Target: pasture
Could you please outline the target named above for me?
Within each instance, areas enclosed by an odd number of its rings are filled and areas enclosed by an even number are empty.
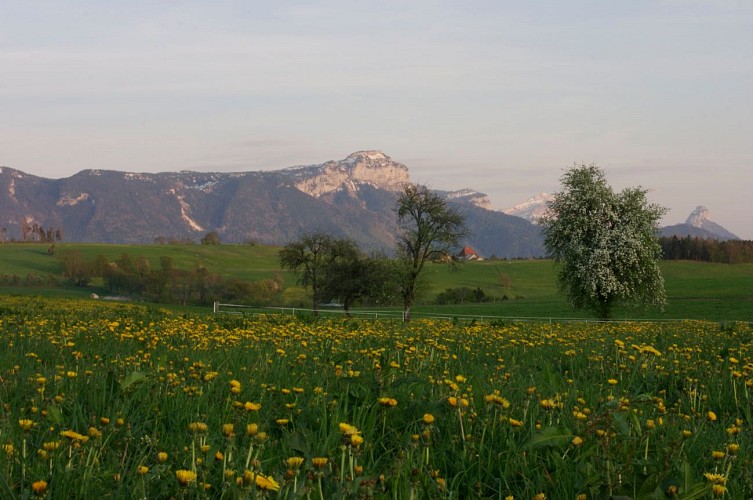
[[[467,262],[456,271],[443,264],[428,264],[424,276],[424,291],[414,310],[415,314],[458,316],[501,316],[515,318],[535,317],[546,318],[588,318],[590,314],[572,310],[556,289],[556,269],[550,260],[508,260],[500,261]],[[717,321],[733,320],[750,321],[753,317],[753,264],[718,264],[682,261],[663,261],[661,265],[668,297],[668,306],[664,312],[621,309],[616,310],[616,318],[664,319],[707,319]],[[71,244],[58,244],[58,253],[67,250],[79,252],[88,261],[101,254],[114,262],[125,252],[134,257],[144,256],[156,270],[161,256],[171,257],[176,268],[191,269],[201,266],[225,276],[250,281],[282,277],[284,292],[271,306],[308,306],[307,292],[298,287],[295,275],[281,269],[277,257],[278,248],[258,245],[137,245]],[[28,274],[60,276],[60,263],[56,257],[48,256],[46,245],[30,244],[0,244],[0,274],[16,274],[22,279]],[[455,287],[482,288],[488,296],[496,299],[487,303],[432,306],[435,296],[446,289]],[[90,293],[107,294],[101,283],[95,282],[85,288],[1,287],[0,293],[77,297],[87,297]]]

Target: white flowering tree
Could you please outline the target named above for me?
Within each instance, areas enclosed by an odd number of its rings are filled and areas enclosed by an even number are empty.
[[[648,202],[646,196],[648,191],[640,187],[629,188],[616,194],[607,183],[602,170],[593,165],[579,165],[568,170],[561,179],[563,188],[548,205],[548,211],[541,220],[546,250],[558,266],[558,283],[571,305],[578,309],[588,309],[601,319],[609,319],[615,305],[664,307],[666,300],[663,278],[659,266],[662,251],[657,238],[659,221],[667,209]]]

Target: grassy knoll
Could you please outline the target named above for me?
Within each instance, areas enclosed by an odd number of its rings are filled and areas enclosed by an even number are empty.
[[[460,315],[489,315],[517,317],[589,318],[589,314],[572,310],[556,289],[556,270],[550,260],[511,260],[464,263],[457,271],[441,264],[428,264],[425,274],[425,292],[416,309],[417,313]],[[685,318],[723,320],[753,320],[753,264],[731,265],[681,261],[664,261],[662,265],[669,302],[666,312],[617,309],[616,318],[653,318],[668,319]],[[253,245],[140,245],[72,244],[58,244],[58,252],[77,251],[87,260],[92,260],[98,255],[104,255],[110,260],[117,260],[124,252],[135,258],[142,256],[148,258],[153,269],[159,268],[161,256],[170,256],[176,268],[189,269],[202,266],[210,271],[252,282],[281,275],[288,290],[284,297],[295,297],[299,304],[304,292],[295,290],[296,276],[280,268],[277,258],[279,247]],[[60,275],[60,264],[57,258],[48,255],[46,245],[22,244],[0,245],[0,274],[15,274],[22,277],[29,273],[40,275]],[[482,288],[488,296],[498,299],[508,298],[483,304],[465,304],[454,306],[432,306],[433,298],[445,289],[454,287]],[[86,296],[97,288],[74,289],[12,288],[0,288],[1,293],[28,293],[49,295]]]

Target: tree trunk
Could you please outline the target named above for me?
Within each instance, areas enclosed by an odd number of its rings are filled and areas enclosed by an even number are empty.
[[[411,306],[409,305],[405,305],[403,313],[403,321],[406,322],[410,321],[410,316]]]

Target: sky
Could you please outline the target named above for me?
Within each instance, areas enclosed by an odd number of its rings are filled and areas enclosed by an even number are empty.
[[[409,1],[128,0],[0,0],[0,165],[43,177],[61,179],[85,169],[157,172],[186,170],[224,172],[271,170],[341,159],[358,150],[375,149],[408,166],[412,180],[442,190],[471,188],[488,194],[494,208],[504,209],[541,192],[557,192],[562,174],[575,164],[597,164],[615,190],[639,185],[650,190],[649,199],[669,209],[664,224],[682,223],[697,205],[707,206],[713,220],[745,240],[753,236],[753,0],[733,0]]]

